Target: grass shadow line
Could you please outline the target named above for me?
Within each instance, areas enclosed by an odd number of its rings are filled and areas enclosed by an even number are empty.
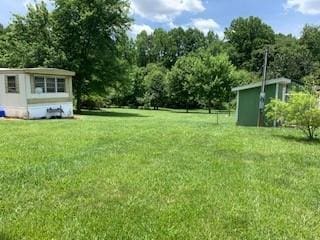
[[[284,140],[298,143],[302,143],[310,145],[315,145],[320,144],[320,139],[316,139],[310,140],[305,137],[300,137],[292,135],[286,135],[274,134],[271,136],[278,138],[280,138]]]
[[[195,114],[212,115],[216,115],[218,111],[220,115],[229,115],[229,111],[225,110],[212,110],[211,114],[210,112],[209,114],[208,110],[190,109],[188,113],[185,109],[172,109],[162,108],[157,111],[164,111],[173,113],[184,114]],[[235,111],[230,111],[230,115],[232,115],[234,112]]]
[[[88,116],[108,117],[121,117],[125,118],[132,117],[138,118],[136,117],[149,117],[147,116],[134,113],[130,113],[124,112],[123,113],[117,112],[111,112],[99,110],[82,110],[80,114],[79,112],[79,115]]]

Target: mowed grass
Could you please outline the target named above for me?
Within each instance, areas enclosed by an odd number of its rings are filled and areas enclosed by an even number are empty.
[[[220,125],[216,124],[216,116],[200,113],[187,114],[174,111],[151,111],[114,109],[107,112],[81,116],[78,120],[0,121],[0,239],[208,239],[320,239],[320,144],[300,141],[301,134],[292,129],[264,129],[237,127],[234,123],[234,117],[220,116]]]

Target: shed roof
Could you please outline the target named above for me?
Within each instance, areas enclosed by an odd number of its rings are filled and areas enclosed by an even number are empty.
[[[237,87],[232,89],[233,92],[249,89],[254,88],[261,87],[262,85],[262,81],[258,82],[242,86]],[[277,79],[271,79],[266,81],[266,85],[279,84],[277,83],[284,84],[289,84],[293,81],[292,80],[285,78],[279,78]]]
[[[0,68],[0,73],[8,74],[13,73],[23,73],[32,74],[51,75],[72,76],[75,76],[75,72],[70,71],[61,69],[51,68]]]

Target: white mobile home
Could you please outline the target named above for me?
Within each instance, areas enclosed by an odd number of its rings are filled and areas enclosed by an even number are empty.
[[[58,69],[46,68],[37,68],[15,69],[0,68],[0,108],[4,110],[5,116],[10,117],[28,119],[34,119],[56,117],[73,117],[73,105],[72,82],[72,77],[76,75],[74,72]]]

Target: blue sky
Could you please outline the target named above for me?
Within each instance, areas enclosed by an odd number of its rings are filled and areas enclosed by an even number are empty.
[[[187,27],[195,27],[205,32],[212,30],[222,35],[225,28],[229,26],[232,19],[238,17],[257,16],[263,19],[267,23],[272,26],[275,31],[288,34],[291,33],[298,37],[305,23],[312,24],[320,24],[320,0],[223,0],[131,0],[131,12],[135,20],[131,33],[133,36],[143,29],[151,33],[155,27],[162,27],[168,29],[178,26]],[[26,4],[35,0],[1,0],[0,7],[0,23],[7,25],[10,20],[12,13],[24,14],[26,10]]]

